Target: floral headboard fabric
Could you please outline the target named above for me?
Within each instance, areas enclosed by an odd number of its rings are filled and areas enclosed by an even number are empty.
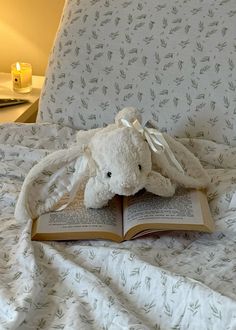
[[[236,0],[177,0],[148,0],[144,1],[132,0],[71,0],[66,3],[48,66],[45,85],[41,95],[38,121],[57,123],[80,129],[94,128],[112,122],[117,111],[126,106],[134,106],[141,110],[145,120],[151,119],[160,129],[181,137],[188,136],[204,138],[227,144],[236,145]]]

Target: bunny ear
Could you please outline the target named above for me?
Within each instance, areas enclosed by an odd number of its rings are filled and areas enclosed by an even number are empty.
[[[206,171],[202,166],[200,162],[196,156],[192,153],[183,145],[179,142],[167,134],[162,133],[164,137],[175,157],[183,169],[183,173],[167,159],[165,153],[159,154],[152,153],[153,159],[153,165],[160,169],[161,169],[162,173],[175,182],[187,188],[194,188],[198,189],[205,188],[210,183],[210,179]]]
[[[66,150],[60,150],[52,153],[44,158],[30,170],[24,181],[15,209],[15,215],[16,219],[22,222],[27,221],[29,218],[34,219],[40,215],[53,209],[53,208],[61,199],[64,195],[75,193],[83,183],[88,172],[88,158],[84,155],[84,151],[80,144],[80,146],[76,146]]]
[[[118,127],[120,126],[124,126],[121,123],[121,119],[124,119],[130,122],[131,124],[136,118],[140,123],[142,122],[142,118],[140,112],[136,109],[132,107],[127,107],[125,108],[124,108],[120,111],[118,113],[115,118],[115,122]]]
[[[98,132],[102,130],[102,128],[98,128],[94,129],[86,130],[81,130],[77,132],[76,139],[77,143],[81,144],[79,145],[87,146],[91,140],[94,135]]]

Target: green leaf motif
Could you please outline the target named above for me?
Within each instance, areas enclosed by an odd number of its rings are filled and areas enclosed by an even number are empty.
[[[94,319],[90,318],[88,318],[88,316],[84,314],[79,314],[80,318],[83,323],[88,325],[88,324],[92,325],[94,323]]]
[[[217,32],[217,29],[213,29],[209,31],[208,31],[205,36],[207,38],[208,38],[212,35]]]
[[[175,26],[175,27],[170,29],[169,34],[173,34],[182,28],[180,27],[182,26]]]
[[[43,318],[42,318],[38,321],[37,328],[38,330],[41,329],[46,329],[46,320]]]
[[[145,285],[148,291],[149,290],[150,292],[151,282],[151,277],[146,276],[145,279]]]
[[[203,74],[204,73],[210,69],[210,65],[205,65],[207,66],[202,67],[199,72],[201,74]]]
[[[232,72],[234,68],[234,63],[232,59],[230,57],[228,60],[229,68]]]
[[[141,285],[141,281],[136,281],[134,285],[132,286],[131,287],[129,293],[130,295],[131,293],[131,295],[135,293],[135,290],[136,292]]]
[[[120,278],[121,276],[121,283],[123,287],[125,286],[127,281],[124,271],[122,269],[121,273]]]
[[[198,312],[201,305],[200,304],[198,299],[194,302],[190,303],[188,309],[193,313],[191,314],[196,315]]]
[[[163,39],[159,40],[161,41],[161,47],[166,48],[167,46],[167,42]]]
[[[145,303],[143,308],[142,308],[147,315],[151,310],[152,312],[152,310],[156,305],[155,301],[153,300],[149,303]]]
[[[172,317],[173,313],[173,310],[171,309],[169,304],[167,303],[165,304],[164,305],[164,312],[167,316]]]
[[[163,66],[163,71],[165,71],[171,67],[171,65],[172,67],[174,63],[173,62],[169,62]]]
[[[182,40],[179,44],[183,50],[190,42],[189,39],[185,40]]]
[[[224,96],[224,104],[225,108],[227,108],[228,109],[230,105],[228,97]]]
[[[164,17],[162,21],[162,26],[164,30],[168,25],[167,19]]]
[[[229,88],[231,91],[236,91],[236,84],[235,86],[233,82],[228,82]]]
[[[125,95],[124,94],[123,100],[126,101],[130,99],[133,95],[133,93],[129,93]]]
[[[130,276],[133,276],[140,275],[140,268],[138,267],[136,268],[135,268],[131,271]]]
[[[134,57],[132,58],[128,61],[128,65],[130,65],[134,63],[138,60],[138,57]]]
[[[114,305],[115,301],[115,298],[111,296],[109,296],[108,299],[108,308],[110,308]]]
[[[131,39],[132,41],[131,37],[127,34],[125,34],[125,39],[127,43],[131,43]]]
[[[216,47],[219,51],[225,50],[223,49],[227,46],[227,42],[222,42],[224,43],[218,43]]]
[[[184,29],[186,34],[188,33],[191,27],[191,25],[187,24]]]
[[[179,113],[176,114],[171,116],[171,120],[172,119],[174,123],[176,123],[180,120],[181,116],[181,114]]]
[[[221,79],[216,80],[218,81],[212,81],[211,86],[215,89],[221,85]]]
[[[220,320],[222,319],[222,315],[220,310],[214,305],[213,304],[211,305],[210,306],[212,313],[212,315],[216,318],[220,319]]]
[[[83,107],[83,108],[88,109],[88,103],[83,99],[81,99],[81,103]]]
[[[159,107],[161,108],[166,105],[169,101],[169,99],[163,99],[163,100],[159,102]]]
[[[134,30],[137,30],[143,26],[144,26],[145,23],[143,22],[139,22],[141,23],[136,24],[134,28]]]

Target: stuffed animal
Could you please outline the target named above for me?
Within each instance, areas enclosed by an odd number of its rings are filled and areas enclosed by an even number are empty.
[[[80,189],[84,189],[84,203],[87,208],[100,208],[106,205],[115,194],[129,196],[144,188],[148,191],[161,196],[173,196],[178,185],[189,188],[205,188],[209,182],[209,177],[197,158],[179,142],[167,134],[161,133],[155,129],[141,126],[141,116],[135,108],[125,108],[118,113],[115,119],[115,123],[109,125],[104,128],[93,129],[86,131],[79,131],[77,135],[77,143],[68,149],[56,151],[44,158],[30,170],[24,181],[15,210],[15,217],[20,220],[33,219],[46,212],[53,209],[63,196],[69,195],[69,203]]]

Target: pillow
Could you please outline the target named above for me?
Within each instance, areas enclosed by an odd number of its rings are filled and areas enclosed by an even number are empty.
[[[149,0],[145,2],[134,0],[71,0],[66,3],[47,70],[45,84],[41,95],[39,112],[37,121],[57,123],[79,129],[87,129],[105,125],[113,121],[116,113],[124,107],[131,106],[137,107],[142,113],[145,120],[153,120],[159,129],[179,137],[199,137],[213,140],[222,143],[236,145],[236,99],[235,95],[236,85],[236,45],[235,34],[236,2],[225,0],[206,1],[186,0],[173,1],[169,0]]]

